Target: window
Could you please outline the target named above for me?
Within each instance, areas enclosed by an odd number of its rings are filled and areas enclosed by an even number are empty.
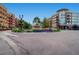
[[[72,24],[79,24],[79,19],[77,17],[73,17],[72,20]]]
[[[65,13],[60,13],[59,16],[59,23],[63,25],[64,23],[65,25]]]
[[[65,16],[66,15],[62,13],[61,16]]]

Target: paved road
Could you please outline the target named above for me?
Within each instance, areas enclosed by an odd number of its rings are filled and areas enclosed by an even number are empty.
[[[20,54],[31,55],[72,55],[76,54],[74,55],[78,54],[79,56],[79,31],[66,31],[51,33],[44,33],[46,32],[38,33],[14,33],[7,31],[9,32],[3,32],[5,36],[7,36],[9,39],[6,40],[13,49],[13,50],[18,53],[15,54]],[[6,54],[12,54],[10,51],[9,53]],[[0,50],[1,52],[1,48],[0,46]],[[11,44],[12,41],[13,44]],[[0,43],[0,44],[4,45],[1,43]],[[6,48],[5,45],[4,47]],[[16,53],[12,53],[14,54]]]
[[[17,55],[21,54],[19,48],[11,39],[7,37],[9,35],[10,36],[13,36],[8,34],[10,33],[6,32],[8,31],[6,31],[1,32],[0,30],[0,55],[12,55],[19,54]]]
[[[11,33],[18,36],[16,37],[14,37],[10,36],[11,39],[14,40],[15,43],[21,48],[22,54],[26,54],[37,55],[70,55],[79,54],[79,31],[62,31],[62,32],[48,33],[43,32],[45,33]]]
[[[8,54],[6,55],[14,54],[15,54],[15,53],[12,48],[8,45],[8,43],[0,38],[0,55],[4,55]]]

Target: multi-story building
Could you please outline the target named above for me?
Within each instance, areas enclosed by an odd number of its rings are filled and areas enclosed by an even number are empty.
[[[2,4],[0,4],[0,26],[2,26],[4,28],[8,28],[8,14],[7,16],[8,12],[7,14],[7,9],[2,6]]]
[[[15,16],[13,16],[9,13],[8,12],[6,8],[1,4],[0,5],[0,29],[8,29],[12,26],[15,26],[16,22],[16,20]]]
[[[52,27],[55,28],[68,29],[73,29],[71,28],[75,25],[79,26],[79,13],[72,12],[68,9],[61,9],[57,11],[55,15],[50,18],[51,21],[52,19]]]
[[[50,20],[52,24],[51,24],[53,28],[57,28],[58,26],[58,16],[59,18],[58,14],[56,14],[49,18],[49,20]]]
[[[10,29],[16,26],[17,24],[17,19],[13,14],[9,14],[9,18],[8,22],[9,26]]]

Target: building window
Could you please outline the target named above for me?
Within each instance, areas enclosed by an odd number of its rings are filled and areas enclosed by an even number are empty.
[[[62,25],[66,24],[65,23],[65,13],[60,13],[59,16],[59,23]]]
[[[61,16],[65,16],[64,12],[63,14],[62,12]]]

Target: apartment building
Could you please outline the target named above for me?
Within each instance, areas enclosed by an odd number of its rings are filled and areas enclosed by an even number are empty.
[[[54,14],[53,16],[48,19],[50,20],[52,24],[50,25],[54,28],[57,28],[58,26],[58,18],[59,18],[58,14]]]
[[[8,12],[7,14],[7,9],[5,8],[0,4],[0,26],[2,26],[4,28],[8,28],[8,14],[7,16]]]
[[[74,25],[79,26],[79,13],[73,12],[72,12],[68,9],[64,9],[66,8],[57,10],[56,14],[54,14],[51,18],[50,16],[50,20],[52,20],[52,27],[55,28],[68,29],[72,29],[72,28]]]
[[[8,25],[10,29],[13,27],[15,27],[17,24],[17,17],[16,19],[15,15],[11,14],[9,14],[9,15],[8,19],[9,17],[8,24],[10,25]]]
[[[1,3],[0,6],[0,29],[8,29],[12,26],[16,24],[16,19],[14,15],[13,17]]]

